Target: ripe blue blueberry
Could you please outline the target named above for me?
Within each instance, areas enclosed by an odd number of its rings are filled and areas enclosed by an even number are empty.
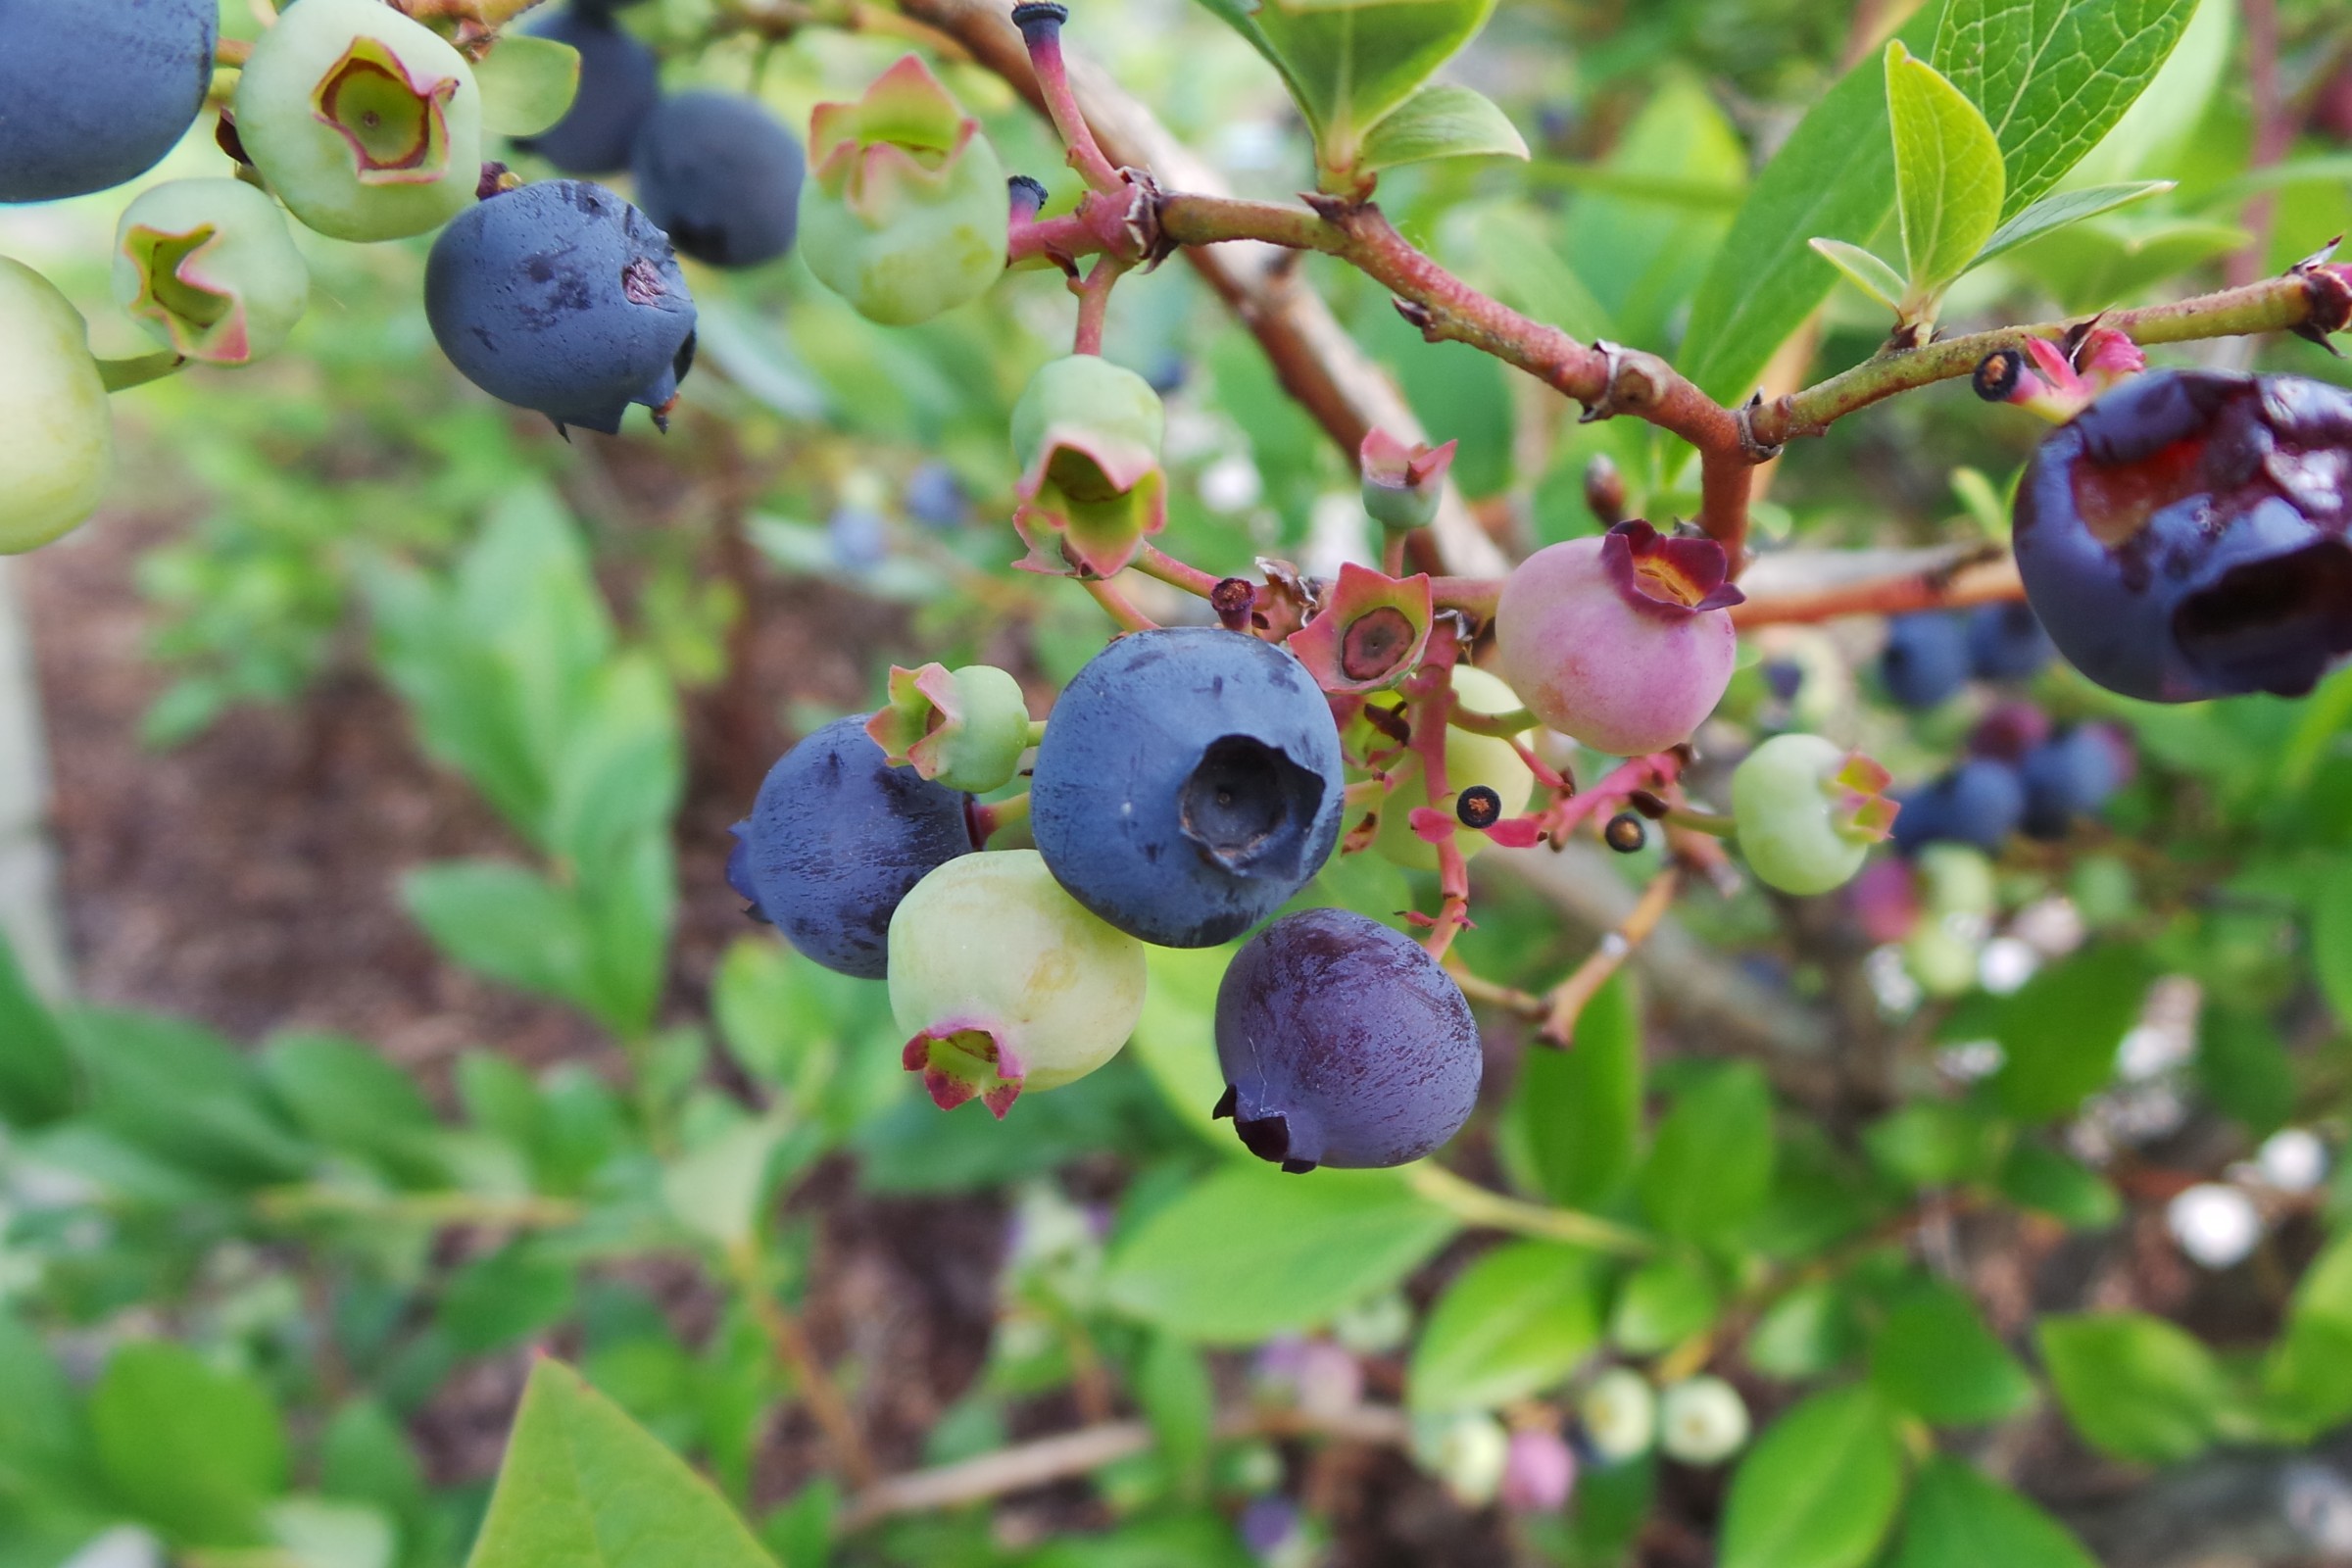
[[[211,80],[219,19],[218,0],[8,0],[0,6],[0,202],[42,202],[105,189],[131,179],[156,165],[195,122]]]
[[[2017,769],[1993,758],[1975,758],[1901,800],[1902,808],[1893,825],[1893,840],[1907,854],[1936,841],[1973,845],[1988,854],[1997,853],[2011,833],[2019,829],[2026,808],[2025,790]]]
[[[581,57],[578,88],[570,108],[555,125],[517,144],[544,158],[562,172],[574,174],[607,174],[626,168],[637,132],[659,98],[659,61],[651,49],[616,24],[600,9],[576,2],[528,25],[527,32],[571,46]]]
[[[1478,1031],[1462,991],[1419,943],[1351,910],[1317,907],[1276,920],[1238,952],[1220,986],[1214,1018],[1218,1056],[1229,1086],[1215,1112],[1233,1118],[1243,1143],[1261,1157],[1297,1173],[1322,1165],[1347,1168],[1388,1167],[1417,1159],[1445,1145],[1468,1119],[1483,1071]]]
[[[907,478],[902,498],[902,505],[908,515],[929,527],[945,530],[958,526],[969,516],[971,502],[954,469],[944,463],[933,461],[921,465]]]
[[[695,307],[668,241],[636,208],[592,182],[564,179],[529,184],[480,202],[453,220],[435,240],[425,273],[427,318],[444,353],[475,384],[504,401],[542,412],[558,423],[615,433],[630,403],[645,404],[662,423],[693,358]]]
[[[1325,698],[1292,654],[1246,634],[1199,627],[1154,629],[1120,638],[1088,663],[1061,693],[1046,726],[1032,779],[1030,826],[1052,872],[1080,903],[1114,927],[1161,946],[1192,948],[1222,944],[1269,914],[1319,871],[1340,836],[1344,787],[1343,759],[1336,725]]]
[[[2080,726],[2039,745],[2026,756],[2019,770],[2024,792],[2022,830],[2030,837],[2046,840],[2063,839],[2076,816],[2093,812],[2113,794],[2122,777],[2121,740],[2098,725]]]
[[[886,975],[890,918],[907,893],[932,869],[977,848],[967,812],[970,797],[924,779],[910,767],[890,767],[883,751],[865,732],[866,714],[826,724],[787,751],[766,775],[750,818],[735,829],[740,844],[727,868],[730,883],[802,953],[830,969],[867,979]]]
[[[2177,702],[2258,691],[2302,696],[2352,643],[2352,392],[2304,378],[2158,369],[2127,380],[2043,440],[2021,481],[2014,512],[2013,546],[2028,594],[2066,660],[2100,686],[2143,700]]]
[[[1988,680],[2021,680],[2035,674],[2051,656],[2052,646],[2030,603],[2015,601],[1980,606],[1970,612],[1966,625],[1970,669],[1977,678]]]
[[[1908,709],[1925,709],[1939,705],[1957,692],[1969,676],[1971,663],[1968,634],[1954,615],[1931,611],[1902,616],[1890,621],[1879,664],[1882,682],[1891,700]]]
[[[716,268],[750,268],[783,256],[794,242],[806,161],[800,142],[759,101],[733,93],[687,92],[662,99],[644,120],[631,156],[637,200],[681,253]]]

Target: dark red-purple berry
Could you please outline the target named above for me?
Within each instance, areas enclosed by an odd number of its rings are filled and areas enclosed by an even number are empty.
[[[2014,548],[2030,600],[2063,656],[2091,680],[2126,696],[2175,703],[2256,691],[2302,696],[2352,643],[2352,392],[2301,377],[2161,369],[2129,379],[2045,438],[2020,483],[2015,508]]]
[[[1446,1143],[1467,1120],[1477,1096],[1482,1062],[1478,1031],[1460,988],[1418,943],[1391,928],[1351,911],[1318,907],[1275,920],[1237,954],[1220,986],[1215,1012],[1216,1047],[1229,1086],[1216,1113],[1231,1116],[1245,1145],[1261,1157],[1297,1173],[1322,1165],[1352,1168],[1388,1167],[1419,1158]]]

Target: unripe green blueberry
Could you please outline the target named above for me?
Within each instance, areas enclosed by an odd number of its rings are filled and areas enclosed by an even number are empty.
[[[1166,518],[1166,484],[1161,463],[1165,412],[1158,394],[1142,376],[1094,355],[1071,355],[1049,362],[1036,372],[1013,409],[1009,423],[1010,444],[1020,470],[1015,527],[1031,553],[1018,564],[1040,572],[1107,579],[1130,563],[1147,535],[1160,531]]]
[[[1993,863],[1982,851],[1967,845],[1941,841],[1925,847],[1916,858],[1927,909],[1934,914],[1984,917],[1991,915],[1997,906],[1998,893]]]
[[[907,1070],[920,1072],[935,1102],[949,1109],[977,1095],[1000,1119],[1022,1091],[1058,1088],[1099,1068],[1125,1044],[1140,1014],[1147,977],[1143,945],[1094,916],[1061,890],[1034,850],[966,855],[931,870],[901,902],[889,924],[888,984],[894,1017],[909,1039],[903,1056]]]
[[[143,191],[125,211],[117,229],[114,269],[114,297],[153,337],[183,356],[219,365],[246,365],[279,349],[308,306],[309,274],[276,203],[250,184],[229,177],[168,181]]]
[[[239,79],[233,104],[237,129],[246,153],[299,220],[319,232],[348,240],[373,241],[425,232],[444,223],[473,202],[480,177],[481,96],[466,59],[431,29],[375,0],[303,0],[263,34]]]
[[[1982,943],[1967,934],[1965,917],[1947,916],[1923,920],[1903,944],[1905,967],[1928,995],[1946,999],[1966,994],[1977,983]]]
[[[1480,784],[1494,790],[1500,799],[1503,819],[1523,812],[1535,789],[1535,776],[1509,740],[1449,727],[1446,745],[1447,784],[1446,809],[1461,791]],[[1412,832],[1410,812],[1431,804],[1424,775],[1417,770],[1392,793],[1382,807],[1373,848],[1385,858],[1411,869],[1436,870],[1439,863],[1438,847]],[[1506,713],[1521,707],[1518,697],[1497,677],[1473,665],[1455,664],[1451,679],[1456,705],[1461,710],[1488,715]],[[1466,859],[1480,852],[1489,842],[1484,832],[1458,832],[1454,841]]]
[[[101,499],[112,457],[111,414],[99,370],[87,347],[86,324],[71,303],[42,275],[13,259],[0,257],[0,555],[21,553],[50,542],[86,518]]]
[[[1509,1435],[1494,1415],[1479,1411],[1425,1419],[1416,1423],[1413,1433],[1413,1456],[1442,1482],[1454,1499],[1467,1507],[1481,1507],[1494,1499],[1502,1482],[1509,1451]]]
[[[892,765],[910,765],[923,776],[953,789],[981,793],[1002,787],[1014,777],[1030,741],[1030,723],[1025,697],[1013,675],[996,666],[972,665],[953,671],[936,662],[911,670],[893,666],[889,682],[889,703],[869,719],[866,729]]]
[[[1590,1386],[1577,1405],[1580,1422],[1595,1453],[1607,1461],[1619,1462],[1640,1456],[1651,1447],[1656,1439],[1657,1399],[1647,1379],[1629,1367],[1614,1367],[1600,1374]]]
[[[1659,1400],[1660,1446],[1668,1456],[1691,1465],[1713,1465],[1730,1457],[1745,1445],[1750,1431],[1749,1413],[1740,1394],[1719,1376],[1701,1374],[1666,1388]]]
[[[1740,848],[1754,875],[1770,886],[1790,894],[1818,894],[1842,885],[1861,868],[1870,843],[1885,836],[1893,819],[1893,807],[1885,797],[1886,771],[1857,754],[1815,735],[1788,734],[1774,737],[1755,749],[1735,770],[1732,792]]]
[[[1004,267],[1010,208],[1003,166],[979,127],[916,56],[908,55],[884,74],[858,102],[819,104],[812,115],[808,144],[810,175],[803,185],[799,230],[802,252],[816,277],[870,318],[890,325],[913,324],[976,298],[992,285]]]

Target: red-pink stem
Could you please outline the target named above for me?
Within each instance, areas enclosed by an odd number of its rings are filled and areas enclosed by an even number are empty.
[[[1146,541],[1132,564],[1140,572],[1199,597],[1209,598],[1221,580],[1218,576],[1192,565]]]
[[[1124,631],[1133,632],[1157,629],[1157,623],[1140,610],[1108,581],[1083,578],[1079,582]]]
[[[1078,296],[1079,308],[1073,346],[1074,354],[1100,356],[1110,293],[1118,278],[1126,270],[1126,264],[1107,254],[1098,261],[1084,281],[1071,283],[1071,290]]]
[[[1023,38],[1051,120],[1067,148],[1067,162],[1097,191],[1115,191],[1123,182],[1118,172],[1102,153],[1080,107],[1069,80],[1059,37],[1059,22],[1056,18],[1050,26],[1042,22],[1023,26]]]

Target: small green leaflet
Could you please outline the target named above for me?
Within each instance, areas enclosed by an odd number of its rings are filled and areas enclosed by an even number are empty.
[[[1980,265],[2011,249],[2058,229],[2174,188],[2176,181],[2156,180],[2094,186],[2057,193],[2031,204],[2000,224],[1970,265]]]
[[[2005,182],[1999,145],[1980,110],[1930,65],[1911,56],[1898,39],[1888,43],[1886,59],[1887,104],[1893,139],[1897,203],[1912,306],[1922,306],[1931,320],[1934,301],[1973,261],[1999,224]]]
[[[1523,138],[1500,109],[1483,95],[1467,87],[1429,83],[1380,121],[1365,138],[1356,167],[1367,173],[1417,162],[1463,156],[1503,156],[1526,160],[1530,155]]]
[[[581,66],[579,50],[568,44],[512,29],[502,33],[490,51],[475,65],[474,73],[481,94],[484,128],[508,136],[529,136],[543,132],[562,120],[573,102],[579,84]]]
[[[1902,274],[1875,254],[1863,247],[1835,239],[1816,237],[1809,241],[1810,247],[1864,292],[1891,310],[1899,310],[1905,286]]]

